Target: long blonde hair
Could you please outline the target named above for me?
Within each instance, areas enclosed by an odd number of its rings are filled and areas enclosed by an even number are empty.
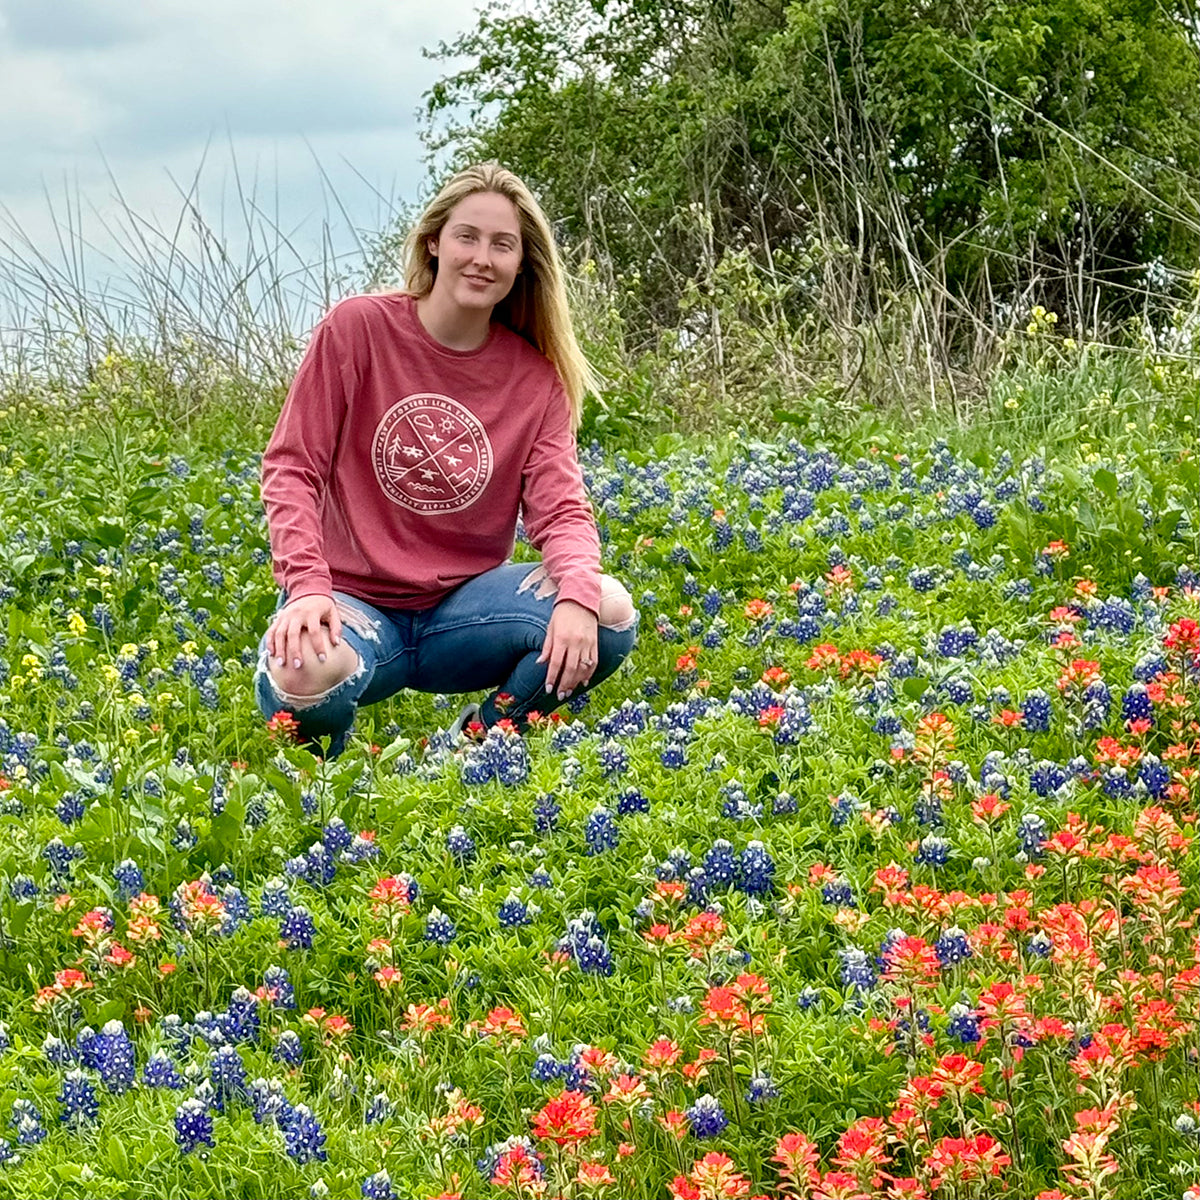
[[[501,194],[513,203],[518,214],[524,254],[522,267],[510,292],[493,310],[492,318],[527,340],[555,366],[570,405],[572,429],[579,426],[585,393],[598,390],[598,379],[581,351],[572,326],[562,264],[548,220],[527,185],[512,172],[494,162],[473,165],[457,172],[439,191],[409,231],[404,248],[406,294],[419,298],[431,293],[437,270],[436,258],[429,252],[429,240],[436,241],[453,208],[468,196],[482,192]]]

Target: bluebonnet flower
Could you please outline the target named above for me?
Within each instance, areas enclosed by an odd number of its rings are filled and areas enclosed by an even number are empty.
[[[585,826],[585,836],[588,847],[588,854],[595,856],[617,847],[620,840],[620,830],[610,810],[597,806],[588,817]]]
[[[318,887],[323,887],[331,883],[336,874],[336,863],[333,852],[319,839],[312,844],[306,856],[301,859],[303,866],[299,868],[299,876]]]
[[[250,1082],[247,1088],[247,1099],[250,1105],[255,1122],[260,1125],[272,1122],[279,1124],[291,1114],[291,1106],[287,1099],[281,1081],[259,1077]]]
[[[942,803],[940,797],[934,793],[927,794],[921,793],[914,803],[914,815],[918,823],[924,826],[941,826],[944,822]]]
[[[601,745],[597,753],[598,762],[605,776],[612,777],[619,776],[629,769],[630,757],[627,748],[615,741],[609,740]]]
[[[806,985],[800,992],[797,998],[797,1007],[804,1011],[808,1010],[819,1005],[821,998],[821,994],[818,989],[810,985]]]
[[[1089,620],[1092,627],[1127,636],[1132,633],[1137,623],[1137,614],[1131,602],[1123,597],[1110,597],[1094,607],[1089,614]]]
[[[374,840],[360,833],[354,835],[349,846],[340,854],[343,861],[357,864],[377,857],[380,852],[379,847]]]
[[[1022,850],[1029,859],[1041,858],[1046,840],[1046,821],[1036,813],[1024,813],[1018,823],[1017,834],[1022,846]]]
[[[949,841],[935,834],[928,834],[920,843],[915,859],[917,863],[934,867],[945,865],[950,856],[951,846]]]
[[[94,1085],[80,1068],[75,1068],[65,1073],[57,1100],[61,1107],[60,1119],[64,1124],[79,1125],[94,1122],[99,1110],[99,1102]]]
[[[99,1067],[99,1056],[101,1044],[97,1033],[90,1025],[84,1025],[77,1031],[75,1039],[75,1055],[83,1065],[94,1071]]]
[[[51,1034],[44,1039],[41,1049],[44,1056],[52,1066],[63,1066],[73,1061],[75,1056],[72,1051],[71,1047],[58,1036]]]
[[[202,1145],[214,1147],[213,1131],[214,1127],[213,1119],[202,1102],[194,1097],[183,1101],[176,1111],[174,1121],[176,1142],[185,1155]]]
[[[1138,777],[1150,795],[1156,799],[1160,799],[1165,793],[1172,777],[1169,770],[1158,757],[1152,754],[1146,754],[1139,762]]]
[[[227,884],[222,891],[221,899],[225,909],[225,919],[219,931],[222,936],[229,936],[242,925],[252,920],[252,914],[248,900],[242,891],[233,884]]]
[[[33,1102],[25,1098],[14,1100],[9,1125],[17,1130],[18,1142],[23,1145],[36,1145],[46,1138],[47,1132],[44,1126],[41,1112]]]
[[[283,1030],[279,1035],[271,1056],[277,1061],[292,1067],[299,1066],[303,1058],[303,1049],[301,1041],[297,1033],[292,1030]]]
[[[106,1023],[95,1040],[95,1067],[108,1090],[114,1094],[119,1095],[130,1089],[135,1083],[135,1049],[121,1021],[114,1019]]]
[[[531,1081],[542,1083],[548,1083],[561,1076],[564,1071],[564,1064],[560,1063],[551,1053],[540,1053],[537,1058],[530,1072]]]
[[[144,875],[136,863],[130,859],[123,859],[113,870],[113,876],[118,886],[118,899],[126,901],[141,893],[144,888]]]
[[[503,927],[510,928],[528,924],[530,920],[527,906],[518,893],[513,892],[501,903],[498,913],[499,924]]]
[[[444,946],[453,941],[456,935],[456,929],[454,923],[439,908],[434,907],[426,917],[424,934],[425,940]]]
[[[737,864],[731,843],[724,839],[717,839],[703,858],[703,871],[708,887],[727,887],[733,883],[737,872]]]
[[[688,903],[699,908],[707,907],[708,903],[708,891],[710,882],[703,868],[696,867],[689,870],[686,875],[687,897]]]
[[[964,1045],[979,1043],[981,1036],[978,1017],[970,1007],[960,1002],[950,1007],[948,1012],[949,1020],[947,1026],[947,1031],[949,1035],[956,1038]]]
[[[174,848],[185,853],[193,848],[198,840],[190,824],[186,818],[180,818],[176,826],[171,839],[171,843]]]
[[[530,875],[528,881],[529,886],[541,889],[549,888],[553,886],[553,880],[548,871],[543,867],[538,866]]]
[[[869,991],[877,984],[877,974],[871,959],[866,952],[857,947],[850,946],[839,951],[841,962],[841,978],[843,985],[853,987],[859,991]]]
[[[1114,765],[1106,769],[1103,774],[1103,790],[1106,795],[1118,798],[1128,797],[1133,791],[1133,781],[1125,767]]]
[[[284,917],[292,906],[291,898],[286,882],[278,878],[274,878],[269,880],[264,884],[260,899],[260,912],[262,916],[280,918]]]
[[[1041,797],[1049,796],[1063,787],[1070,781],[1070,773],[1059,764],[1049,760],[1042,760],[1035,764],[1030,773],[1029,780],[1030,789],[1037,795]]]
[[[683,744],[673,740],[660,754],[660,760],[664,768],[671,770],[678,770],[687,765],[687,757]]]
[[[626,815],[637,812],[648,812],[650,807],[648,798],[637,788],[627,788],[619,794],[617,800],[617,815]]]
[[[378,1124],[388,1120],[393,1116],[396,1108],[385,1093],[379,1092],[370,1100],[364,1115],[364,1123],[368,1125]]]
[[[701,1094],[685,1112],[694,1136],[701,1138],[716,1137],[728,1126],[728,1119],[718,1099],[710,1094]]]
[[[1043,931],[1038,931],[1028,941],[1026,947],[1028,953],[1039,958],[1048,959],[1053,950],[1053,940]]]
[[[311,1110],[305,1104],[298,1104],[291,1108],[287,1116],[281,1121],[287,1153],[297,1163],[302,1165],[312,1161],[326,1161],[328,1156],[324,1146],[326,1138]]]
[[[315,924],[309,911],[304,905],[293,906],[280,922],[280,938],[288,949],[311,949],[315,932]]]
[[[267,1002],[274,1008],[291,1009],[296,1007],[294,991],[288,971],[284,967],[273,965],[266,968],[264,975],[264,990]]]
[[[1153,720],[1153,705],[1145,684],[1136,681],[1124,694],[1122,698],[1122,717],[1124,721],[1143,720]]]
[[[69,827],[82,819],[85,811],[85,802],[83,797],[79,792],[67,791],[62,794],[55,806],[55,812],[62,824]]]
[[[768,1073],[751,1077],[744,1096],[749,1104],[760,1104],[778,1098],[780,1092]]]
[[[822,899],[824,903],[842,907],[856,907],[856,901],[850,884],[844,877],[840,875],[833,879],[826,881],[822,888]]]
[[[1148,683],[1154,680],[1156,676],[1167,671],[1168,665],[1165,657],[1161,651],[1153,650],[1138,660],[1134,667],[1132,672],[1134,679],[1144,683]]]
[[[238,987],[234,992],[225,1012],[220,1019],[220,1024],[227,1038],[233,1043],[244,1042],[253,1043],[257,1041],[260,1029],[259,1004],[258,1000],[246,987]]]
[[[331,854],[337,855],[351,844],[352,834],[341,817],[334,815],[322,830],[321,841]]]
[[[245,1065],[237,1049],[230,1045],[220,1045],[213,1051],[209,1061],[209,1081],[213,1089],[215,1109],[223,1113],[226,1100],[245,1098],[247,1083]]]
[[[385,1170],[380,1170],[364,1181],[361,1186],[361,1193],[364,1200],[396,1200],[396,1196],[391,1186],[390,1174]],[[491,1174],[484,1177],[490,1179]]]
[[[928,568],[918,567],[911,569],[908,575],[908,584],[915,592],[924,593],[932,591],[937,585],[936,577],[933,571]]]
[[[610,976],[615,968],[606,942],[603,928],[598,922],[594,913],[586,909],[579,916],[568,921],[566,932],[558,943],[558,949],[571,954],[584,973]]]
[[[935,948],[939,961],[943,967],[949,967],[972,957],[972,952],[965,933],[959,926],[952,926],[942,933],[935,944]]]
[[[166,1053],[156,1050],[149,1058],[143,1068],[142,1077],[143,1084],[148,1087],[181,1090],[185,1085],[182,1077]]]
[[[60,838],[54,836],[43,849],[42,856],[49,865],[54,876],[61,880],[69,877],[71,872],[73,863],[84,855],[81,847],[65,845]]]
[[[17,903],[23,903],[36,899],[41,892],[37,884],[28,874],[16,874],[10,881],[8,887],[9,893]]]
[[[782,791],[775,798],[772,805],[772,813],[779,816],[793,814],[798,811],[798,800],[788,792]]]
[[[831,815],[833,826],[840,827],[848,823],[854,814],[865,807],[865,803],[848,791],[843,791],[831,800]]]
[[[461,866],[469,865],[477,856],[476,846],[472,838],[461,825],[455,825],[446,836],[446,848],[451,857]]]
[[[771,891],[776,868],[773,860],[761,841],[751,840],[742,852],[738,864],[737,885],[742,892],[750,897],[764,895]]]

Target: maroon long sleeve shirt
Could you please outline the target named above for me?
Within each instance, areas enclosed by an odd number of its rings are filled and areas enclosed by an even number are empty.
[[[316,327],[263,457],[261,493],[268,521],[275,579],[291,598],[342,591],[383,607],[430,608],[459,584],[506,561],[513,551],[518,512],[561,598],[572,600],[597,613],[600,589],[599,538],[579,468],[566,395],[553,364],[522,337],[493,321],[485,345],[469,352],[443,347],[423,328],[411,296],[395,294],[350,296],[334,305]]]

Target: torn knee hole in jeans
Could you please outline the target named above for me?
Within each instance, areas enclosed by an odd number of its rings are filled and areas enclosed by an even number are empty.
[[[599,605],[599,625],[614,632],[624,632],[636,626],[639,616],[626,589],[620,582],[606,575],[602,579],[602,587]]]
[[[518,595],[525,592],[537,585],[535,598],[540,600],[554,596],[557,592],[557,586],[550,577],[544,566],[540,565],[531,570],[523,579],[517,589]]]
[[[349,675],[318,694],[312,695],[297,695],[284,690],[270,673],[265,650],[260,659],[259,669],[265,674],[270,687],[282,705],[297,712],[312,708],[324,702],[339,689],[361,677],[365,668],[361,656],[356,655],[356,667]]]

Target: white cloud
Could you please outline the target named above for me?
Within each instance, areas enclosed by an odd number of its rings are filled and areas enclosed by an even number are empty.
[[[37,247],[53,255],[57,238],[48,193],[62,222],[69,199],[98,255],[112,245],[99,222],[121,223],[117,186],[130,210],[170,229],[183,204],[170,176],[187,189],[209,145],[200,191],[214,226],[222,192],[228,205],[226,223],[239,226],[231,151],[247,188],[257,174],[258,202],[278,216],[281,228],[319,254],[324,225],[345,225],[313,155],[329,174],[352,224],[369,229],[386,220],[387,206],[378,197],[413,200],[425,175],[415,113],[421,94],[446,68],[423,57],[420,50],[473,25],[476,0],[444,0],[436,5],[398,0],[168,0],[0,0],[0,114],[0,233],[0,244],[11,239],[13,221]],[[354,244],[343,228],[337,249]]]

